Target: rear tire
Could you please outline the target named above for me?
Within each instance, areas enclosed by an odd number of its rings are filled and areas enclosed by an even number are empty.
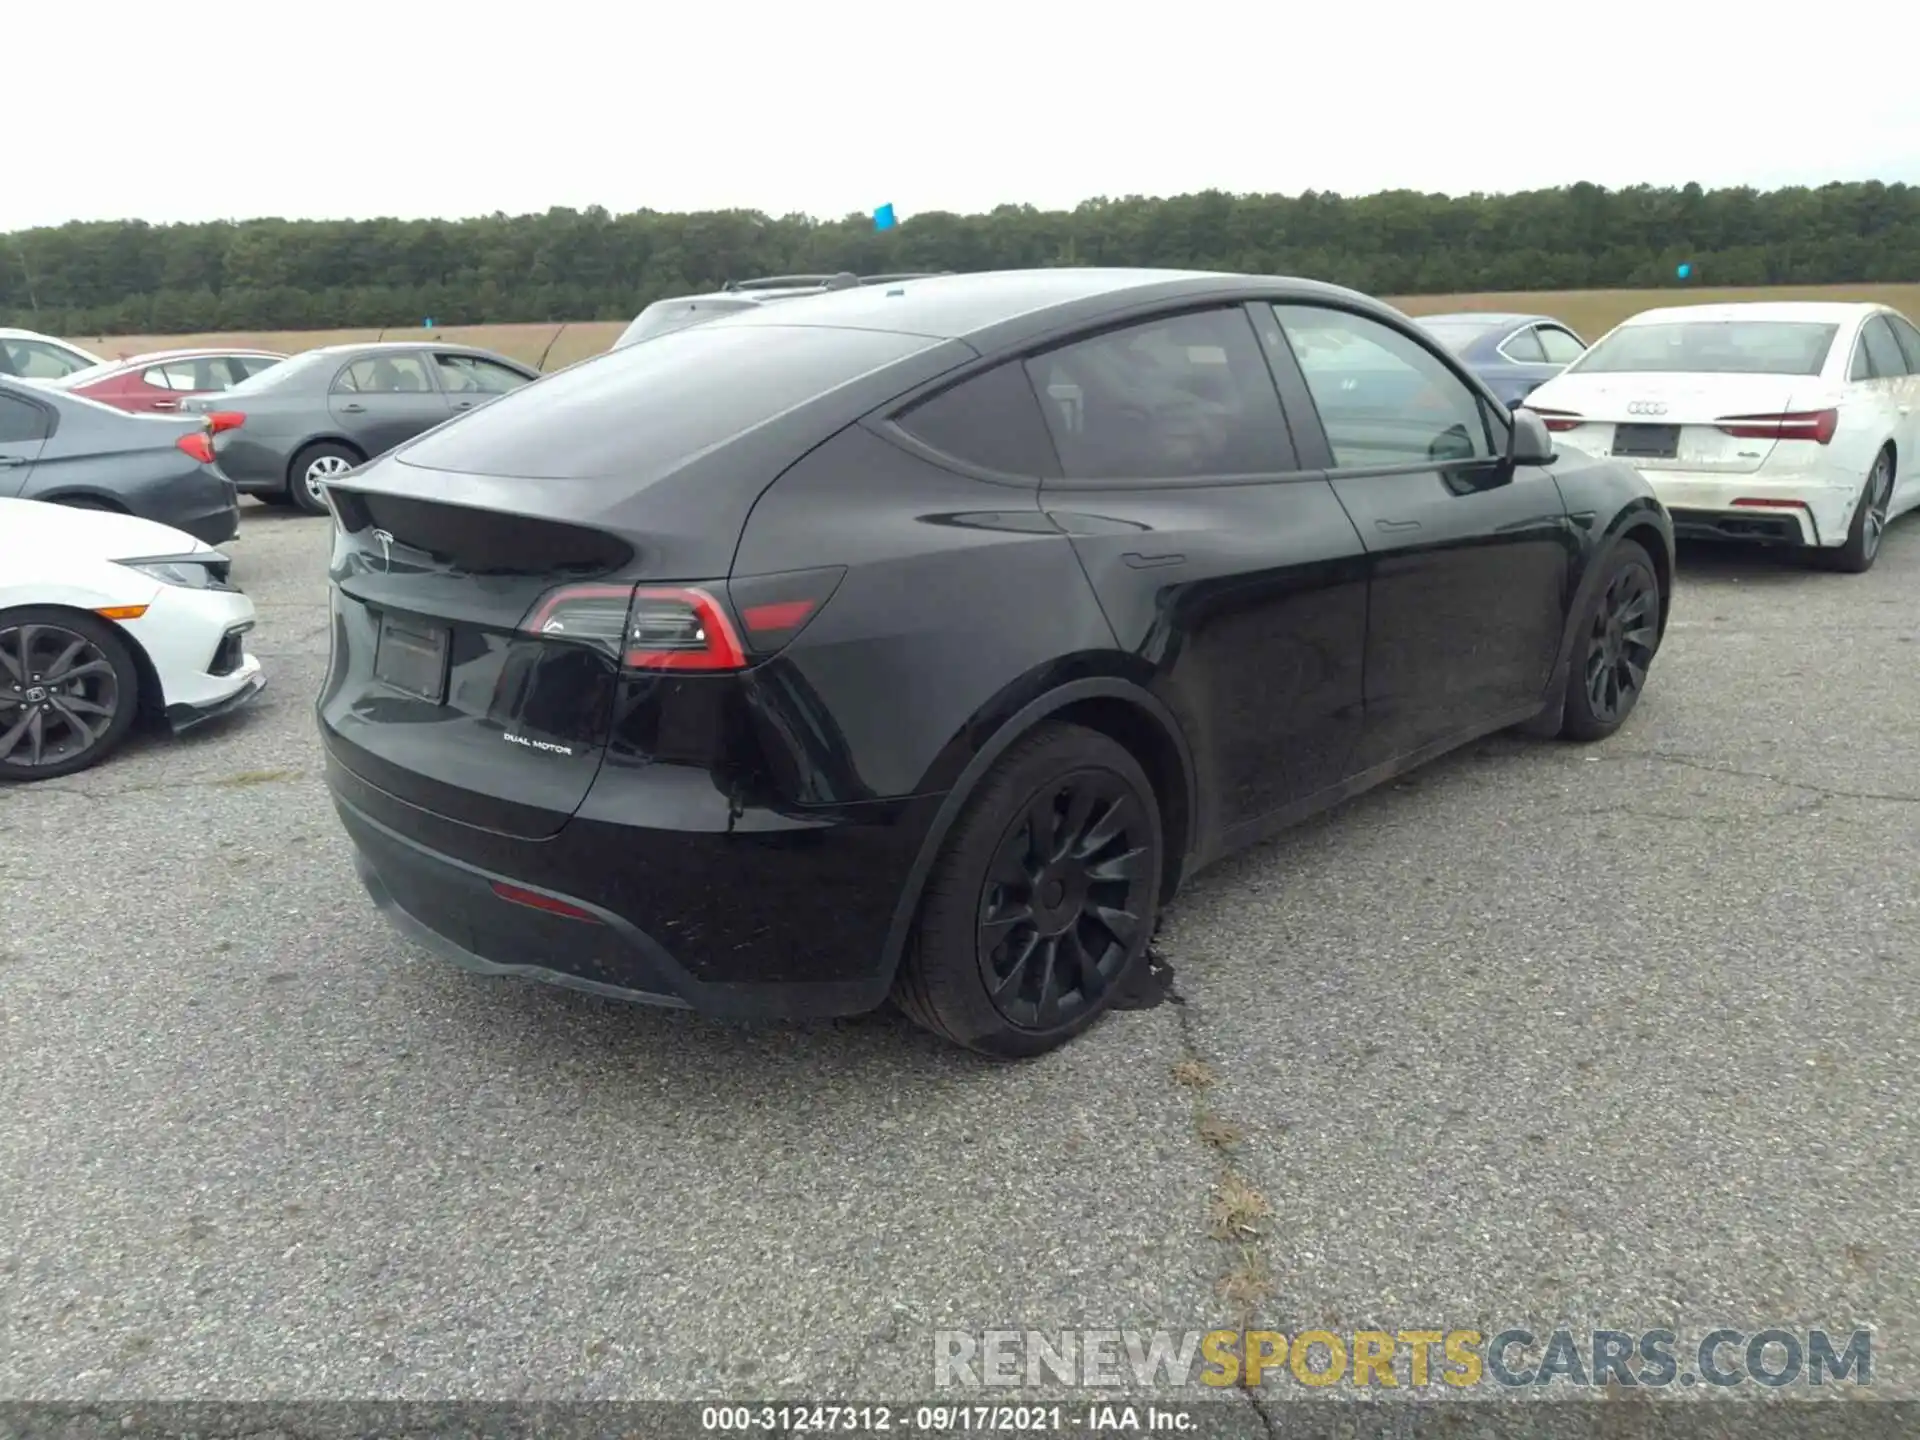
[[[1661,596],[1658,579],[1648,552],[1636,541],[1622,539],[1603,563],[1603,572],[1575,631],[1575,649],[1569,660],[1561,737],[1585,743],[1609,737],[1623,725],[1637,704],[1660,641],[1659,622]]]
[[[319,488],[325,480],[342,475],[366,461],[365,457],[351,447],[339,442],[326,441],[307,446],[297,453],[289,466],[286,494],[289,502],[302,513],[315,515],[327,513]]]
[[[1894,476],[1894,454],[1890,448],[1883,448],[1878,454],[1865,482],[1850,523],[1846,541],[1839,547],[1818,549],[1811,552],[1815,564],[1821,568],[1840,573],[1861,574],[1871,569],[1877,557],[1887,523]]]
[[[977,1052],[1006,1059],[1037,1057],[1091,1027],[1142,966],[1155,926],[1164,841],[1158,802],[1146,773],[1130,752],[1104,734],[1067,724],[1046,724],[1014,744],[991,769],[949,833],[928,881],[892,996],[902,1011],[923,1028]]]
[[[0,753],[0,783],[56,779],[79,772],[107,758],[121,744],[138,715],[139,673],[127,640],[109,624],[89,614],[55,607],[29,606],[0,611]]]

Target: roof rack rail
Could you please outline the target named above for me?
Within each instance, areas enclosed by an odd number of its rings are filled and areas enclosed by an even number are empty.
[[[835,274],[797,274],[795,275],[772,276],[738,281],[728,280],[722,287],[725,291],[740,291],[781,288],[799,288],[809,286],[828,286],[842,277]]]
[[[889,283],[948,274],[953,272],[897,272],[866,276],[847,271],[828,274],[800,274],[763,277],[745,280],[728,280],[721,287],[724,292],[738,292],[773,289],[791,289],[817,287],[828,290],[836,290],[866,285]]]

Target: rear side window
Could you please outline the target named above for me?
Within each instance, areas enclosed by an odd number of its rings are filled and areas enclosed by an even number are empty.
[[[1519,363],[1546,363],[1547,357],[1537,330],[1529,327],[1508,338],[1501,348],[1508,358]]]
[[[1291,440],[1272,378],[1246,312],[1237,307],[1156,318],[1049,351],[1025,362],[1066,478],[1090,480],[1176,479],[1286,473],[1296,468]]]
[[[49,431],[48,415],[42,408],[0,392],[0,444],[15,443],[28,443],[45,439]]]
[[[1046,478],[1060,473],[1044,417],[1021,363],[1009,362],[970,378],[927,399],[895,419],[894,424],[917,441],[964,464],[1005,474]]]
[[[1550,326],[1541,326],[1536,331],[1548,363],[1566,365],[1579,358],[1584,351],[1584,344],[1569,331]]]
[[[1864,327],[1861,340],[1871,371],[1872,378],[1887,378],[1904,377],[1907,373],[1906,361],[1889,325],[1884,317],[1876,315]]]
[[[1902,316],[1888,314],[1885,318],[1905,359],[1908,374],[1920,375],[1920,332]]]
[[[473,410],[457,424],[431,433],[404,451],[405,464],[470,473],[527,478],[627,480],[672,469],[741,434],[875,371],[948,343],[917,334],[753,324],[690,327],[577,364]]]
[[[430,393],[436,389],[434,383],[429,377],[422,357],[413,353],[368,357],[349,364],[335,377],[333,391],[365,394]]]

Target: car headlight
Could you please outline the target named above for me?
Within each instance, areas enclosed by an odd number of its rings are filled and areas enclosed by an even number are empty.
[[[165,584],[185,588],[217,590],[228,590],[235,588],[229,583],[230,559],[217,551],[185,556],[164,556],[121,560],[116,563]]]

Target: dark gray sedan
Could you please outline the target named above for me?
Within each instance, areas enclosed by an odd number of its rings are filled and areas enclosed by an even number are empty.
[[[492,352],[437,342],[389,342],[325,347],[301,353],[222,393],[185,399],[181,409],[208,422],[219,466],[242,492],[316,513],[324,509],[323,484],[477,405],[539,378],[538,372]]]
[[[71,393],[0,377],[0,497],[32,499],[92,509],[118,511],[173,527],[215,546],[234,538],[238,530],[237,496],[233,485],[216,469],[204,419],[132,414]]]

